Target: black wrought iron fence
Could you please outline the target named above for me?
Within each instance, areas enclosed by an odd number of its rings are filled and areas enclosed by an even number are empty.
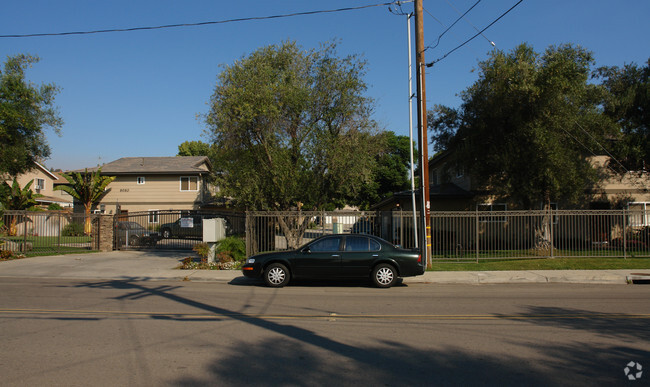
[[[415,246],[415,240],[412,213],[399,211],[380,212],[372,211],[292,211],[288,212],[247,212],[246,235],[247,256],[267,251],[277,251],[294,249],[314,239],[327,234],[350,233],[363,233],[375,235],[408,248]]]
[[[90,251],[98,249],[99,241],[99,215],[89,215],[60,211],[4,211],[0,228],[0,250],[7,250],[28,255],[41,255],[62,253]]]
[[[167,210],[163,211],[152,211],[116,214],[114,224],[115,249],[192,249],[197,243],[201,243],[203,239],[203,223],[205,219],[222,218],[226,220],[226,232],[228,236],[236,235],[243,236],[245,232],[245,217],[244,213],[186,210]]]
[[[560,257],[650,257],[650,228],[647,222],[650,214],[629,210],[587,211],[495,211],[435,212],[431,214],[432,256],[435,261],[457,261],[491,259],[512,259]],[[377,212],[248,212],[246,233],[247,241],[247,254],[252,255],[260,252],[293,249],[322,235],[336,233],[366,233],[375,235],[408,248],[416,246],[412,212],[399,211]]]

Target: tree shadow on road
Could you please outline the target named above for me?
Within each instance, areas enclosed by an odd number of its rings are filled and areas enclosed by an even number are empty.
[[[208,377],[182,377],[169,383],[182,386],[225,385],[451,385],[524,385],[529,386],[568,385],[614,385],[626,382],[622,369],[629,361],[647,359],[648,353],[631,345],[612,345],[571,342],[560,346],[541,343],[535,346],[535,360],[498,350],[486,354],[473,348],[471,343],[429,348],[421,343],[414,345],[399,342],[392,337],[364,341],[363,345],[350,343],[338,337],[319,333],[319,324],[307,324],[302,320],[277,320],[235,311],[175,294],[175,286],[155,286],[135,281],[107,281],[82,284],[81,286],[103,289],[118,289],[125,292],[118,299],[135,299],[145,297],[159,297],[191,307],[214,317],[238,321],[244,324],[242,337],[226,346],[215,346],[213,358],[208,360]],[[587,319],[556,319],[524,320],[530,323],[551,325],[558,324],[569,329],[588,329],[608,335],[614,335],[614,328],[609,328],[607,316],[592,322]],[[623,338],[647,340],[647,329],[641,325],[648,320],[641,321],[617,319],[632,324],[624,328]],[[247,339],[245,334],[247,325],[253,332],[257,328],[266,332],[258,339]],[[531,313],[577,313],[578,311],[531,309]],[[513,340],[508,346],[522,346],[530,344]],[[503,316],[504,319],[517,319],[512,316]]]

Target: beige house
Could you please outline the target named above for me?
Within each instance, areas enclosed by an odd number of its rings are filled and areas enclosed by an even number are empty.
[[[495,211],[510,210],[508,203],[490,201],[488,193],[479,191],[472,183],[471,177],[461,171],[449,166],[449,153],[444,152],[432,158],[429,162],[430,198],[432,211],[457,211],[476,210]],[[641,210],[645,213],[650,214],[650,174],[646,171],[635,172],[617,173],[610,168],[611,158],[607,156],[594,156],[589,159],[600,171],[600,180],[592,187],[587,187],[585,191],[589,199],[581,206],[585,209],[612,209],[619,208]],[[410,192],[400,192],[374,206],[373,209],[388,210],[399,208],[410,211],[411,207]],[[575,209],[574,207],[566,208],[560,203],[551,203],[555,209]],[[643,219],[643,225],[650,225],[650,219]]]
[[[167,210],[198,210],[211,199],[211,190],[206,180],[212,168],[208,158],[204,156],[179,156],[175,157],[125,157],[103,165],[101,169],[102,175],[117,177],[108,187],[107,193],[93,209],[94,213],[115,214],[119,208],[122,214],[137,212],[150,212],[154,218],[158,211]],[[88,170],[96,170],[96,167]]]
[[[68,194],[59,190],[54,191],[54,186],[60,184],[66,184],[67,180],[58,173],[50,171],[40,163],[36,162],[34,167],[30,171],[15,177],[21,188],[33,180],[31,187],[32,191],[40,196],[35,198],[39,205],[46,207],[54,203],[58,204],[64,208],[71,208],[73,205],[73,198]],[[13,182],[13,179],[5,177],[4,179],[10,186]]]

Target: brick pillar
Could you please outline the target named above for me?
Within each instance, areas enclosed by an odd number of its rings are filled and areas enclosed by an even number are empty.
[[[114,234],[114,219],[113,215],[100,215],[99,223],[100,221],[99,230],[100,228],[99,238],[99,250],[103,252],[111,251],[113,250]]]

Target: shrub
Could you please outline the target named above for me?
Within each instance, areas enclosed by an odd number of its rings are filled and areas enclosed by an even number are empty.
[[[195,245],[194,245],[193,249],[198,255],[204,259],[207,259],[210,249],[209,245],[206,243],[199,243]]]
[[[245,242],[241,238],[235,237],[228,237],[221,241],[220,241],[217,247],[217,252],[221,255],[230,257],[232,261],[241,262],[245,261],[246,257],[246,253]]]
[[[84,234],[84,225],[80,223],[70,223],[64,227],[62,231],[62,236],[83,236]]]
[[[64,209],[57,203],[52,203],[46,208],[50,211],[59,211]]]
[[[10,250],[0,250],[0,261],[11,260],[15,259],[24,258],[24,255],[21,255],[17,254]]]

